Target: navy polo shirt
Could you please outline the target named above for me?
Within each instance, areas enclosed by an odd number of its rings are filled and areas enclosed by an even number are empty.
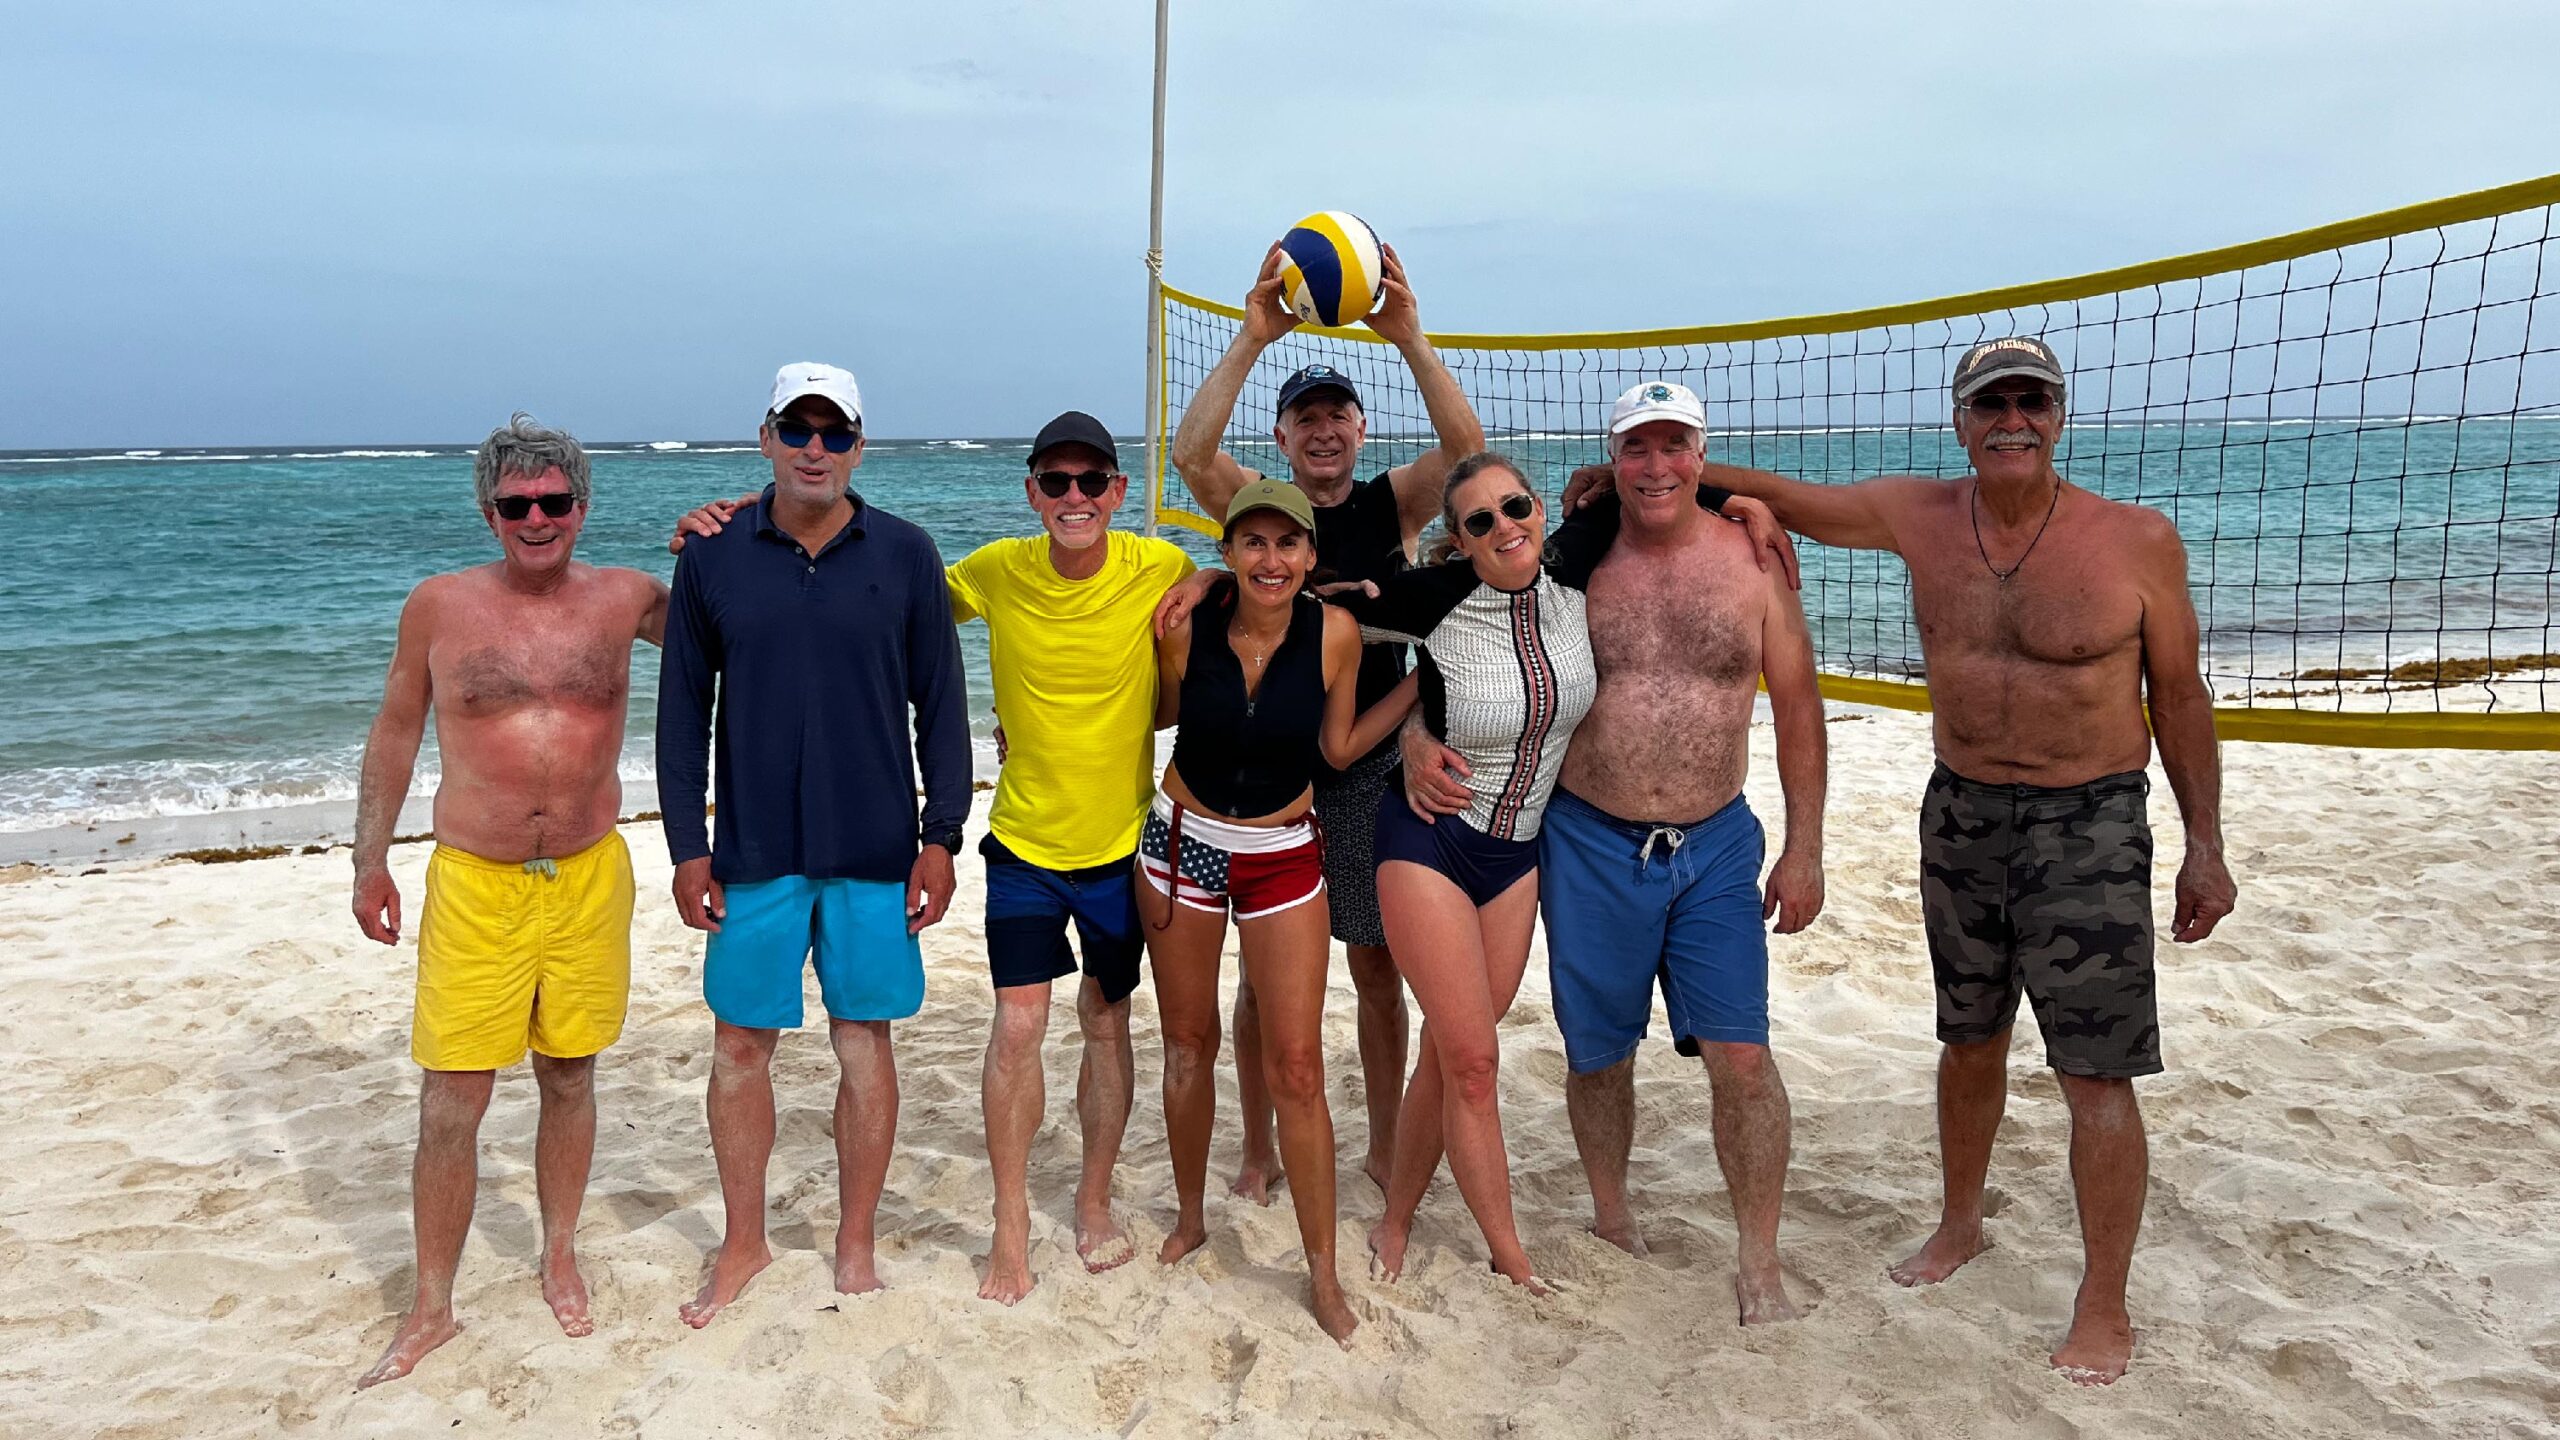
[[[672,860],[678,864],[709,854],[722,884],[754,883],[787,875],[906,882],[923,837],[955,831],[966,818],[973,788],[964,678],[940,555],[924,530],[849,495],[854,516],[814,557],[770,520],[771,488],[715,536],[691,538],[678,559],[665,631],[656,733],[658,791]],[[716,750],[716,833],[705,833],[706,756]],[[917,803],[919,760],[924,803]]]

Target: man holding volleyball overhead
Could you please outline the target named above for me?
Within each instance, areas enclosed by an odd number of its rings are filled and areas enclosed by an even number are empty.
[[[1414,296],[1394,248],[1381,245],[1383,299],[1363,323],[1401,352],[1440,443],[1410,462],[1358,479],[1367,418],[1351,379],[1321,363],[1298,370],[1280,388],[1272,433],[1296,484],[1315,507],[1318,568],[1336,581],[1374,581],[1406,568],[1418,535],[1438,513],[1447,478],[1456,461],[1483,449],[1483,430],[1462,389],[1422,331]],[[1315,807],[1326,836],[1325,869],[1332,935],[1345,944],[1358,997],[1358,1035],[1369,1125],[1368,1175],[1383,1187],[1389,1169],[1408,1044],[1408,1009],[1379,915],[1372,840],[1377,804],[1398,757],[1391,742],[1317,781]],[[1245,300],[1245,316],[1235,341],[1195,390],[1174,441],[1173,462],[1203,513],[1223,516],[1239,489],[1262,476],[1222,450],[1221,441],[1243,388],[1262,354],[1301,323],[1283,299],[1285,254],[1275,242]],[[1262,1204],[1279,1172],[1268,1093],[1261,1079],[1258,1015],[1250,984],[1239,984],[1234,1030],[1246,1124],[1243,1164],[1234,1189]],[[1406,671],[1405,646],[1384,644],[1364,647],[1356,701],[1363,710],[1392,690]]]

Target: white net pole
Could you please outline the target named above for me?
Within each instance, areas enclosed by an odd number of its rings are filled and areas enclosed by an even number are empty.
[[[1141,412],[1147,435],[1145,483],[1149,492],[1145,533],[1152,538],[1158,532],[1157,514],[1161,496],[1161,455],[1164,419],[1163,409],[1162,234],[1167,62],[1170,0],[1156,0],[1149,239],[1146,257],[1148,280],[1145,319],[1147,359],[1145,396]]]

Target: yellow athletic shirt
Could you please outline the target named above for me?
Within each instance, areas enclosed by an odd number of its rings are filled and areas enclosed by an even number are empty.
[[[1029,863],[1051,869],[1076,869],[1124,859],[1133,853],[1154,782],[1156,674],[1151,619],[1164,590],[1194,572],[1194,561],[1169,541],[1111,530],[1104,566],[1087,580],[1067,580],[1053,567],[1047,534],[992,541],[947,568],[954,621],[982,617],[988,622],[997,718],[1006,733],[1008,751],[996,787],[989,826],[1000,841]]]

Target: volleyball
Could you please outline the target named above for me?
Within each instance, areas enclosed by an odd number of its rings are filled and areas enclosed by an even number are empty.
[[[1284,261],[1280,274],[1284,304],[1303,322],[1330,328],[1354,323],[1374,311],[1384,298],[1384,275],[1379,241],[1370,226],[1349,212],[1327,211],[1310,214],[1293,225],[1281,241]]]

